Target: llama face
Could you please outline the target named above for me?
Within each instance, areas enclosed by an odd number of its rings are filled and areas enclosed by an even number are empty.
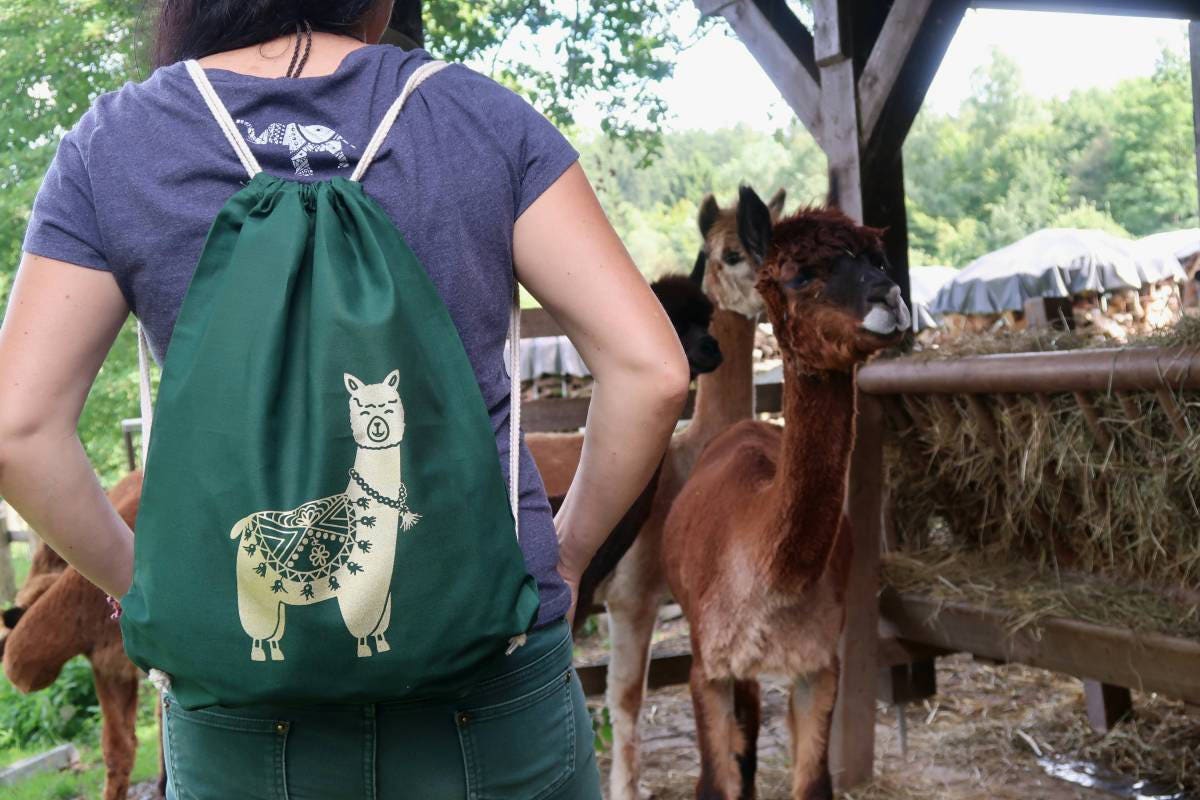
[[[403,438],[404,428],[404,413],[398,390],[398,370],[393,370],[379,384],[367,384],[349,373],[344,373],[344,383],[349,395],[349,407],[353,436],[359,446],[372,449],[380,449],[398,445]]]
[[[722,209],[710,193],[702,201],[698,222],[704,244],[692,274],[719,307],[753,318],[763,311],[762,298],[755,289],[756,269],[761,259],[746,249],[739,234],[741,220],[738,207]],[[782,211],[786,196],[785,190],[779,189],[766,207],[772,219],[777,219]]]
[[[692,378],[715,370],[723,362],[719,342],[708,332],[714,308],[712,302],[692,279],[682,275],[669,275],[652,282],[651,288],[666,312],[678,335],[688,361]]]
[[[877,351],[900,341],[911,322],[898,286],[887,276],[880,231],[858,225],[835,209],[807,209],[773,225],[769,212],[751,189],[743,188],[739,206],[745,212],[739,232],[748,251],[763,254],[757,282],[786,361],[804,371],[847,371]]]

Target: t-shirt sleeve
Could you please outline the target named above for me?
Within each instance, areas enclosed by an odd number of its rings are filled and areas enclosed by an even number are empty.
[[[556,126],[523,97],[489,78],[477,76],[473,83],[476,88],[476,98],[482,107],[480,111],[489,117],[515,174],[516,182],[514,189],[516,219],[579,158],[579,153]]]
[[[85,147],[90,114],[86,116],[62,138],[35,198],[23,243],[23,251],[94,269],[111,270],[104,253],[85,154],[81,146]]]

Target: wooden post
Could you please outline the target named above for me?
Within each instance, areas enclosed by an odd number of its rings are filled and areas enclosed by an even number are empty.
[[[839,692],[830,739],[830,767],[836,787],[842,790],[868,782],[873,778],[876,693],[879,670],[879,605],[878,598],[880,551],[883,532],[884,487],[883,482],[883,430],[882,407],[878,398],[859,393],[855,448],[852,455],[846,503],[855,549],[846,591],[846,621],[840,649],[841,665]]]
[[[1091,680],[1084,680],[1085,695],[1088,719],[1091,726],[1097,733],[1107,733],[1123,719],[1132,714],[1132,692],[1127,688]]]
[[[1189,25],[1190,55],[1192,82],[1194,122],[1196,145],[1197,175],[1198,192],[1200,192],[1200,20],[1192,20]]]
[[[15,577],[11,554],[11,538],[9,534],[9,520],[6,503],[0,500],[0,605],[7,605],[15,598],[16,590]]]

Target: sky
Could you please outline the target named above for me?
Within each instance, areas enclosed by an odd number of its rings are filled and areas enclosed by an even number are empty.
[[[970,73],[989,62],[993,47],[1012,57],[1021,68],[1028,90],[1042,98],[1066,96],[1072,89],[1110,86],[1125,78],[1150,74],[1164,45],[1186,53],[1186,21],[1039,12],[969,10],[928,93],[927,105],[938,111],[953,112],[970,92]],[[792,113],[743,45],[731,35],[728,24],[721,18],[705,36],[679,56],[674,76],[660,88],[674,114],[668,129],[719,128],[741,123],[760,129],[778,128],[790,120]],[[699,20],[693,6],[685,5],[678,18],[679,34],[690,38]],[[590,127],[599,123],[582,110],[579,121]]]

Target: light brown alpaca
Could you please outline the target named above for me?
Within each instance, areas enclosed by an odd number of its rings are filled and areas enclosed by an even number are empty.
[[[826,757],[828,728],[838,683],[837,646],[844,619],[843,590],[852,548],[843,509],[848,463],[854,435],[854,368],[871,354],[901,338],[909,321],[898,287],[885,276],[879,231],[858,226],[837,211],[807,209],[772,227],[768,210],[751,190],[743,188],[739,203],[739,232],[748,251],[760,259],[757,285],[783,353],[785,427],[749,420],[735,424],[714,439],[702,453],[666,519],[662,544],[667,579],[689,622],[693,657],[691,686],[701,759],[697,798],[729,800],[753,798],[759,711],[758,675],[789,675],[796,680],[788,708],[793,760],[792,797],[796,800],[830,800],[833,795]]]
[[[124,653],[119,625],[111,618],[105,593],[69,566],[56,573],[55,568],[63,562],[44,544],[35,558],[31,574],[18,597],[19,606],[5,613],[5,624],[11,629],[3,641],[3,668],[10,682],[21,692],[37,691],[54,683],[67,660],[82,653],[91,663],[95,687],[103,718],[101,740],[106,772],[103,800],[124,800],[127,794],[137,746],[136,717],[140,673]],[[134,471],[109,491],[109,498],[128,526],[134,527],[140,497],[142,474]]]
[[[750,418],[754,409],[753,360],[755,318],[763,307],[755,288],[755,267],[739,238],[737,207],[722,209],[711,194],[702,201],[698,222],[704,243],[693,272],[717,307],[708,330],[719,344],[723,360],[718,370],[698,376],[694,414],[688,426],[671,440],[663,462],[648,513],[631,547],[596,591],[597,598],[605,602],[609,613],[611,654],[607,678],[606,701],[613,727],[613,759],[610,776],[610,800],[635,800],[638,796],[640,740],[639,717],[645,693],[651,643],[659,606],[668,594],[660,556],[662,527],[671,506],[702,448],[716,435],[738,420]],[[770,200],[770,215],[779,216],[787,196],[781,188]],[[570,478],[551,476],[547,485],[569,486]]]

